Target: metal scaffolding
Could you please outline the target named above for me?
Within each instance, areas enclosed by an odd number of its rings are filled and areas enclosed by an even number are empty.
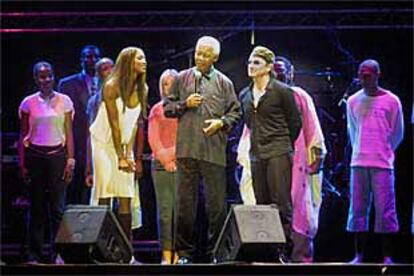
[[[216,10],[150,11],[61,12],[9,12],[1,13],[1,33],[31,33],[54,32],[154,32],[213,31],[278,30],[322,30],[329,29],[346,30],[369,29],[413,29],[413,19],[414,9],[378,8],[371,8],[367,9],[302,9],[288,10],[284,9],[276,10]]]

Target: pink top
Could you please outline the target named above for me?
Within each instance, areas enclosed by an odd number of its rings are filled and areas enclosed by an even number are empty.
[[[404,129],[401,103],[397,96],[388,91],[384,90],[384,94],[377,96],[369,96],[361,90],[349,98],[347,105],[348,131],[352,145],[352,149],[351,167],[359,166],[364,167],[372,167],[389,169],[393,169],[394,157],[394,152],[403,138]]]
[[[176,140],[178,124],[178,119],[165,118],[164,113],[163,105],[162,101],[154,105],[150,112],[149,118],[149,122],[148,137],[150,146],[153,153],[153,157],[159,161],[164,167],[171,162],[175,162],[176,158]]]
[[[26,146],[29,143],[42,146],[55,146],[65,143],[65,138],[64,121],[65,113],[72,112],[72,117],[74,114],[74,109],[73,104],[69,97],[66,95],[56,92],[50,97],[46,98],[41,97],[41,93],[38,92],[26,97],[21,103],[19,109],[19,116],[21,119],[21,113],[24,112],[29,114],[29,130],[27,136],[23,138],[23,142]]]

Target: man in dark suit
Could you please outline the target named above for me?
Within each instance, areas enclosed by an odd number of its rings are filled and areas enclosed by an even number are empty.
[[[93,45],[87,45],[82,50],[80,60],[82,71],[76,74],[64,78],[59,82],[58,91],[69,96],[74,104],[75,113],[73,123],[73,130],[75,150],[75,155],[76,165],[75,172],[72,184],[68,188],[67,200],[69,204],[89,204],[89,190],[84,183],[85,181],[86,155],[86,149],[88,133],[88,117],[86,113],[87,104],[89,97],[96,93],[98,89],[98,80],[95,73],[95,64],[100,58],[100,52],[99,48]]]

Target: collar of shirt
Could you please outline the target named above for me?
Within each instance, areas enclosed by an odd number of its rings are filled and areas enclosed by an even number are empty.
[[[209,80],[213,77],[215,73],[215,69],[213,65],[212,65],[209,72],[205,73],[203,73],[199,72],[203,75],[201,76],[204,77],[208,80]],[[198,71],[196,67],[193,67],[193,71],[195,74],[195,71]]]
[[[44,95],[39,91],[37,94],[38,98],[39,101],[45,103],[47,103],[51,101],[56,95],[55,91],[53,91],[50,95],[45,97],[46,96],[42,96]]]
[[[98,78],[95,76],[91,77],[90,75],[86,74],[85,70],[82,70],[81,74],[85,80],[89,91],[92,95],[96,93],[97,91],[98,82]]]
[[[276,82],[276,79],[272,78],[274,77],[271,77],[265,88],[265,91],[267,91],[271,88],[270,87],[274,85],[273,83]],[[253,91],[254,83],[252,80],[249,85],[249,88],[252,93]]]

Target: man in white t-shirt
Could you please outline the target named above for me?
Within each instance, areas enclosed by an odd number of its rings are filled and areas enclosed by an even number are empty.
[[[394,152],[402,140],[404,131],[402,108],[400,101],[396,95],[378,85],[378,81],[380,74],[380,68],[377,61],[369,59],[362,62],[359,67],[358,76],[363,88],[348,99],[347,108],[348,130],[352,146],[350,190],[350,203],[347,227],[347,231],[355,232],[355,258],[350,262],[357,263],[363,262],[363,251],[366,238],[366,233],[369,229],[369,216],[371,204],[373,198],[375,209],[375,223],[374,232],[381,233],[383,254],[383,262],[387,264],[392,263],[390,233],[398,232],[399,228],[395,204],[394,173]]]

